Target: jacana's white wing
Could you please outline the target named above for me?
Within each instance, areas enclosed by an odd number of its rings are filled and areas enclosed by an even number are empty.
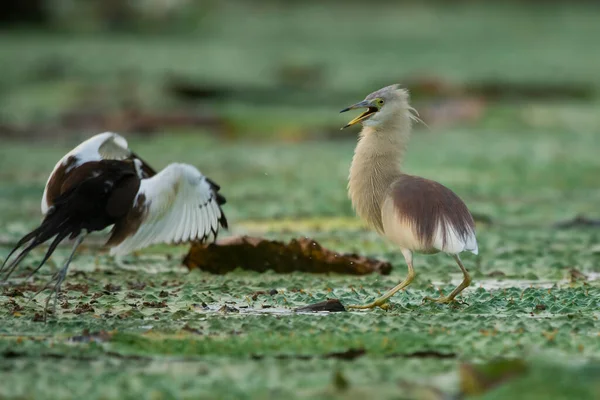
[[[131,212],[127,219],[129,225],[138,227],[119,243],[112,247],[110,253],[114,255],[123,255],[150,245],[160,243],[181,243],[195,241],[203,242],[210,238],[216,238],[220,225],[226,223],[223,213],[219,205],[217,194],[210,182],[195,167],[185,164],[171,164],[153,177],[141,181],[140,187]]]

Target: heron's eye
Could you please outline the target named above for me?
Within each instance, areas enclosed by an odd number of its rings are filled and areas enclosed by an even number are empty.
[[[383,99],[379,99],[378,98],[377,103],[379,106],[383,106],[384,105],[384,101]]]

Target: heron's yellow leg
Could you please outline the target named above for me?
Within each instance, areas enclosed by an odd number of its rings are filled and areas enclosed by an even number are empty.
[[[397,292],[402,289],[409,285],[414,279],[416,275],[413,268],[412,261],[412,253],[408,250],[403,250],[402,252],[406,260],[408,267],[408,274],[405,280],[387,292],[382,296],[378,298],[373,302],[366,305],[349,305],[345,308],[352,309],[369,309],[377,307],[382,307],[387,301],[387,300]]]
[[[453,302],[455,297],[463,290],[470,285],[471,281],[471,277],[470,277],[468,272],[462,263],[458,255],[454,255],[454,258],[462,271],[464,276],[464,278],[460,285],[453,290],[448,296],[443,296],[436,299],[435,298],[427,297],[424,298],[423,301],[430,301],[443,304]]]

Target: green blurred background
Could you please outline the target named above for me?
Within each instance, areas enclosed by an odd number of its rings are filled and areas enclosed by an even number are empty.
[[[80,135],[115,128],[125,133],[164,132],[187,128],[240,137],[267,134],[282,137],[310,136],[320,133],[335,136],[341,120],[335,113],[343,106],[384,85],[397,82],[410,88],[429,125],[486,122],[496,127],[556,127],[572,131],[574,122],[591,122],[584,113],[562,118],[551,111],[549,116],[533,105],[588,104],[598,98],[600,52],[593,51],[600,33],[598,18],[600,7],[596,2],[478,1],[380,1],[374,4],[356,1],[220,1],[152,0],[122,1],[30,0],[3,5],[0,56],[3,74],[0,78],[1,134],[21,137],[27,134],[50,138],[77,131]],[[502,106],[508,113],[491,120],[495,106]]]
[[[488,393],[486,398],[592,398],[600,394],[597,379],[599,316],[600,234],[582,219],[565,230],[555,223],[578,217],[597,218],[600,199],[598,139],[600,132],[600,4],[596,1],[352,1],[30,0],[5,2],[0,7],[0,259],[18,238],[39,223],[39,201],[48,172],[66,151],[91,135],[110,129],[125,135],[136,152],[158,169],[174,161],[193,163],[222,186],[232,234],[249,234],[284,240],[305,235],[336,251],[354,252],[391,261],[395,268],[390,276],[345,277],[302,274],[280,275],[236,271],[225,276],[183,272],[179,263],[187,248],[162,247],[131,257],[136,273],[117,270],[92,238],[74,261],[67,282],[91,287],[89,294],[66,288],[64,300],[89,305],[95,293],[104,293],[86,314],[63,308],[54,324],[35,323],[41,305],[2,291],[0,367],[10,385],[0,385],[0,394],[7,398],[69,397],[131,398],[348,398],[442,398],[461,392],[459,364],[487,362],[503,356],[523,359],[534,366],[526,378]],[[358,130],[339,130],[351,116],[337,111],[394,82],[407,87],[425,125],[417,124],[404,164],[406,172],[438,180],[461,196],[476,216],[480,255],[463,257],[475,281],[464,293],[468,305],[455,308],[419,304],[421,297],[454,287],[461,278],[450,258],[439,255],[416,259],[417,278],[409,290],[393,297],[391,310],[328,316],[208,313],[190,303],[258,309],[266,306],[282,310],[334,296],[347,303],[361,303],[399,282],[407,274],[399,250],[360,225],[346,196],[346,178]],[[92,344],[73,342],[84,330],[122,333]],[[359,347],[367,354],[351,364],[330,355]],[[254,293],[274,288],[279,295],[251,300]],[[112,293],[105,287],[123,282],[129,286]],[[165,308],[154,310],[142,302],[164,302]],[[63,388],[65,373],[79,376]],[[67,255],[67,248],[58,250],[56,265]]]
[[[232,199],[230,214],[245,219],[286,216],[353,215],[343,189],[356,131],[339,131],[348,117],[337,112],[383,86],[398,82],[412,91],[413,103],[428,126],[417,125],[407,162],[407,171],[442,181],[460,193],[479,212],[507,220],[524,218],[538,222],[594,211],[598,202],[596,138],[599,128],[600,52],[594,51],[600,34],[598,2],[382,1],[372,4],[356,1],[195,1],[177,0],[113,1],[33,0],[3,4],[0,44],[0,139],[5,145],[0,163],[2,177],[21,186],[30,179],[38,191],[50,167],[65,149],[97,132],[109,130],[124,134],[159,167],[176,160],[190,162],[224,183]],[[29,160],[16,171],[13,163]]]

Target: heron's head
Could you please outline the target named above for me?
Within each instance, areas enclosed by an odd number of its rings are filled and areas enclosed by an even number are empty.
[[[355,109],[366,108],[367,110],[346,124],[342,129],[360,123],[366,126],[377,126],[398,118],[404,117],[410,109],[408,102],[408,91],[401,88],[397,83],[378,90],[368,95],[364,100],[342,110],[340,112],[344,112]]]

